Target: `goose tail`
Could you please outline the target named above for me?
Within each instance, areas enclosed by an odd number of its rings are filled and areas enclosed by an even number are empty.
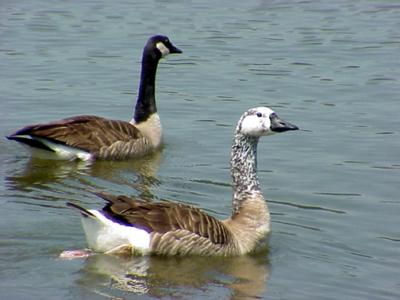
[[[67,206],[76,210],[80,213],[83,228],[89,248],[97,252],[105,252],[110,249],[107,246],[107,235],[108,237],[107,230],[108,226],[107,225],[104,216],[99,212],[95,210],[89,210],[77,204],[70,202],[66,202]]]
[[[5,137],[9,140],[13,140],[25,145],[42,150],[46,151],[55,152],[55,150],[50,147],[45,141],[44,139],[37,138],[33,137],[30,135],[26,135],[18,134],[18,132],[7,136]]]
[[[135,252],[142,253],[142,254],[147,253],[150,246],[150,234],[144,230],[133,226],[123,225],[108,218],[104,215],[102,211],[94,210],[89,210],[77,204],[71,202],[67,202],[67,206],[79,211],[82,217],[81,219],[83,228],[89,248],[96,252],[109,253],[118,253],[126,251],[130,253],[135,249]]]
[[[70,202],[68,202],[66,203],[68,207],[78,210],[81,213],[82,217],[86,217],[85,218],[89,217],[95,219],[97,219],[97,216],[92,213],[92,212],[81,206],[77,204]]]

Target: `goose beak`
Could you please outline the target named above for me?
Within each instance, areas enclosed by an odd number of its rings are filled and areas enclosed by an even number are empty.
[[[270,117],[271,124],[270,127],[271,131],[276,132],[283,132],[291,130],[298,130],[299,128],[295,125],[285,121],[281,120],[276,114],[272,114]]]
[[[171,44],[170,43],[169,47],[168,47],[171,54],[174,53],[182,53],[182,51],[178,48]]]

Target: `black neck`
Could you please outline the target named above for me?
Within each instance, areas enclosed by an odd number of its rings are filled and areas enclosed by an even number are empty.
[[[147,53],[145,49],[143,54],[142,63],[141,76],[138,96],[133,117],[136,123],[145,122],[148,118],[148,117],[157,111],[155,97],[155,84],[156,74],[159,58],[155,53]]]

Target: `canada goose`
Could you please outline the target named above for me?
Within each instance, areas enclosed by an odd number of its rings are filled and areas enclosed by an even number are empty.
[[[259,107],[250,109],[242,115],[237,125],[234,136],[231,154],[231,174],[233,182],[233,211],[231,217],[225,220],[221,221],[207,214],[199,209],[185,204],[166,201],[155,203],[101,192],[96,194],[107,202],[106,206],[101,210],[88,210],[70,202],[66,205],[78,209],[82,216],[82,223],[89,247],[96,252],[145,254],[180,255],[190,254],[201,255],[220,255],[224,256],[239,255],[251,252],[263,245],[270,230],[270,217],[267,204],[262,194],[257,174],[257,146],[259,138],[277,132],[282,132],[299,128],[278,118],[277,114],[268,107]]]
[[[115,160],[133,158],[145,155],[159,148],[162,143],[162,129],[155,102],[155,82],[157,66],[160,59],[171,53],[182,53],[182,51],[174,46],[166,36],[156,35],[148,39],[143,51],[141,76],[138,96],[132,120],[128,122],[117,120],[113,120],[91,115],[80,115],[52,122],[27,126],[8,136],[8,139],[17,141],[30,147],[33,156],[43,156],[51,158],[73,160],[111,159]]]

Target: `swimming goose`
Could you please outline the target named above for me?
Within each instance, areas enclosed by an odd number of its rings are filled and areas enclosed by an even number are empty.
[[[48,123],[27,126],[8,136],[8,139],[17,141],[30,147],[33,156],[43,156],[52,158],[72,160],[77,159],[83,160],[102,159],[110,159],[115,160],[133,158],[145,155],[159,148],[162,143],[162,129],[155,102],[155,84],[156,72],[159,60],[171,53],[181,53],[182,51],[174,46],[166,36],[157,35],[149,38],[143,50],[141,76],[138,96],[132,120],[128,122],[117,120],[113,120],[91,115],[80,115]]]
[[[88,245],[93,251],[107,253],[123,253],[173,255],[184,255],[188,254],[203,255],[219,255],[223,256],[240,255],[251,252],[263,245],[270,230],[270,216],[267,204],[262,194],[257,174],[257,145],[260,137],[269,135],[276,132],[281,132],[299,129],[295,125],[282,121],[273,110],[266,107],[258,107],[250,109],[242,115],[237,125],[234,136],[231,154],[231,174],[233,182],[233,211],[231,217],[221,221],[207,214],[198,208],[184,204],[169,201],[153,202],[130,198],[126,196],[116,196],[102,192],[96,194],[107,202],[102,210],[88,210],[74,203],[67,203],[68,206],[78,209],[82,216],[82,222]]]

